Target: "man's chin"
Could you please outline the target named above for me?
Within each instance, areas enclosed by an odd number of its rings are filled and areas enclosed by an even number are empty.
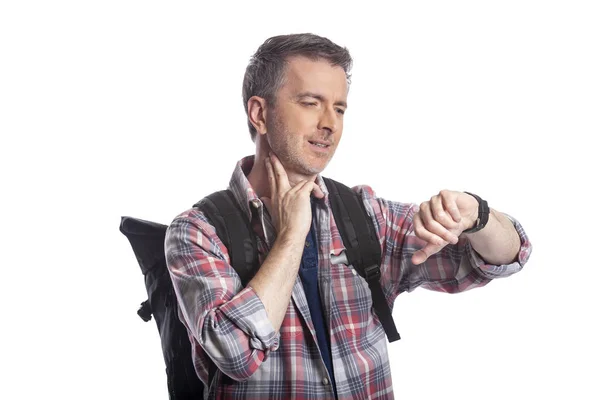
[[[317,175],[322,173],[325,169],[327,165],[327,163],[323,164],[325,165],[304,165],[299,168],[298,167],[298,172],[304,175]]]
[[[321,174],[324,171],[330,160],[329,158],[326,159],[318,157],[320,158],[315,158],[301,159],[297,158],[288,160],[288,162],[283,162],[284,166],[288,172],[296,173],[300,175],[309,176]]]

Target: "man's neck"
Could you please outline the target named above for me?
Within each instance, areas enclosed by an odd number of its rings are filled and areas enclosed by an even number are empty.
[[[268,157],[268,153],[262,153],[257,151],[252,168],[247,177],[250,184],[254,190],[258,198],[265,197],[271,197],[271,193],[265,161],[266,157]],[[307,176],[290,171],[286,171],[291,188],[293,187],[299,182],[303,180],[310,180],[315,181],[317,175]]]

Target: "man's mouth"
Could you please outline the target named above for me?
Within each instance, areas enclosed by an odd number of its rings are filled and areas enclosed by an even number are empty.
[[[328,143],[319,141],[310,141],[309,139],[309,143],[311,143],[311,144],[321,148],[327,148],[332,144]]]

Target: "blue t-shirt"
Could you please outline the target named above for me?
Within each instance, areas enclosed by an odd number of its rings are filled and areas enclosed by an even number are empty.
[[[335,383],[331,358],[331,352],[329,335],[326,326],[318,283],[318,249],[316,240],[314,221],[307,236],[306,242],[299,270],[299,274],[304,288],[311,316],[316,333],[318,345],[324,362],[328,370],[335,394],[336,392]],[[313,201],[313,215],[315,214]]]

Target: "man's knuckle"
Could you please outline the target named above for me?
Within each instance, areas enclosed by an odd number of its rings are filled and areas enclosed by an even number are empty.
[[[427,218],[424,222],[424,226],[430,231],[434,231],[437,227],[437,226],[436,222],[432,219],[431,218]]]

